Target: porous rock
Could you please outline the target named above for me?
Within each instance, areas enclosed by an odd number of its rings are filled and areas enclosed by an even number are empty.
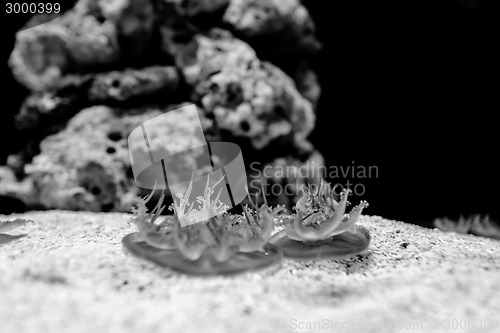
[[[310,67],[307,63],[301,63],[293,74],[293,78],[298,90],[306,99],[310,101],[315,109],[319,101],[321,93],[321,87],[316,73]]]
[[[16,44],[10,58],[10,65],[17,80],[30,89],[36,91],[51,89],[57,86],[61,78],[67,74],[82,71],[91,68],[97,68],[111,64],[119,59],[120,52],[117,40],[116,28],[108,22],[100,22],[93,16],[80,16],[74,12],[47,23],[19,32],[16,39]]]
[[[26,98],[21,106],[19,113],[16,115],[15,120],[16,127],[21,130],[26,130],[44,126],[53,125],[62,121],[66,121],[88,104],[87,92],[91,83],[91,77],[87,76],[67,75],[56,82],[51,89],[47,89],[43,91],[34,91]]]
[[[120,38],[120,42],[123,52],[130,52],[135,56],[141,56],[142,52],[146,51],[154,30],[155,18],[155,10],[151,0],[90,0],[97,1],[97,6],[100,10],[96,12],[113,24],[116,28]]]
[[[65,129],[44,139],[40,146],[41,152],[25,168],[26,176],[23,187],[9,186],[8,194],[4,190],[0,193],[15,197],[29,205],[47,208],[100,211],[130,211],[140,190],[134,182],[131,170],[129,153],[145,156],[149,153],[136,151],[144,148],[143,144],[129,146],[127,140],[129,133],[139,125],[173,108],[159,108],[155,107],[132,110],[113,109],[105,106],[96,106],[81,111],[69,121]],[[305,182],[318,182],[317,175],[309,168],[324,165],[320,153],[303,151],[302,154],[308,156],[306,160],[291,156],[277,159],[271,162],[248,167],[249,163],[258,157],[258,150],[244,150],[250,184],[255,185],[255,180],[267,182],[272,186],[279,186],[287,191],[275,196],[272,192],[268,197],[271,203],[293,205],[298,197],[300,188]],[[171,155],[186,147],[201,144],[188,142],[192,136],[187,133],[194,128],[196,119],[180,117],[175,123],[175,128],[166,128],[162,125],[157,128],[148,127],[148,134],[157,139],[150,141],[150,146],[153,151],[161,150],[161,155]],[[209,133],[213,126],[212,121],[204,117],[203,109],[199,114],[208,140],[224,140],[216,133]],[[257,175],[251,172],[269,165],[276,171],[280,165],[288,171],[279,175],[261,172]],[[308,169],[308,177],[301,178],[292,171],[300,167]],[[194,169],[192,159],[186,159],[182,164],[187,169]],[[10,177],[10,184],[21,184]]]
[[[214,115],[219,128],[230,131],[234,136],[246,137],[250,139],[254,147],[258,149],[265,147],[273,140],[293,133],[297,141],[304,140],[314,127],[315,116],[311,103],[298,92],[293,80],[273,64],[260,61],[250,45],[236,38],[226,31],[214,28],[209,33],[197,35],[189,43],[190,47],[169,49],[172,45],[168,34],[164,36],[164,49],[172,53],[177,64],[182,70],[187,82],[194,86],[193,100],[201,104],[206,111]]]
[[[179,83],[179,76],[176,68],[172,66],[152,66],[141,69],[128,69],[121,71],[114,71],[95,75],[88,93],[88,98],[91,103],[95,102],[116,101],[121,102],[126,101],[134,97],[146,96],[158,93],[163,95],[164,98],[170,96],[177,90]]]
[[[256,149],[260,149],[268,145],[274,140],[291,135],[295,141],[304,141],[314,127],[315,117],[311,103],[300,95],[291,79],[279,69],[269,63],[256,61],[251,63],[246,70],[242,70],[227,68],[209,78],[196,87],[196,95],[204,109],[213,114],[219,127],[229,131],[236,136],[247,137]]]
[[[17,33],[16,45],[10,59],[10,65],[16,78],[29,89],[39,91],[53,88],[63,76],[69,73],[82,73],[111,68],[124,58],[132,58],[145,52],[152,36],[155,19],[153,6],[150,0],[85,0],[79,2],[75,9],[50,22]]]
[[[204,119],[210,124],[204,128],[207,135],[217,139],[236,142],[242,146],[247,164],[257,159],[265,165],[281,157],[288,163],[300,165],[316,154],[307,137],[314,127],[314,110],[320,91],[317,80],[308,63],[318,44],[314,37],[314,26],[304,7],[297,1],[270,2],[216,0],[210,1],[188,0],[81,0],[73,10],[50,22],[19,33],[10,63],[17,79],[31,90],[17,118],[18,127],[36,132],[38,142],[54,129],[61,131],[43,140],[39,155],[30,163],[33,154],[25,152],[12,159],[18,176],[25,174],[33,182],[41,207],[52,208],[102,210],[128,210],[137,189],[131,177],[129,157],[123,133],[116,143],[107,136],[110,127],[122,128],[130,122],[135,126],[174,106],[177,100],[188,100],[199,105]],[[262,42],[272,40],[272,56],[262,51]],[[270,8],[261,20],[248,20],[265,8]],[[275,57],[288,51],[290,56]],[[157,102],[159,108],[147,107]],[[221,24],[224,11],[226,24]],[[216,28],[223,26],[232,31]]]
[[[185,16],[192,17],[207,14],[211,14],[222,10],[229,5],[230,0],[162,0],[168,3],[174,4],[180,13]]]
[[[230,32],[220,29],[213,29],[205,34],[198,34],[190,37],[186,34],[186,40],[178,41],[178,36],[174,34],[170,27],[167,25],[161,28],[163,40],[163,49],[173,57],[177,66],[181,69],[187,82],[193,86],[205,80],[215,74],[228,69],[243,71],[253,62],[258,61],[255,51],[246,43],[234,37]]]
[[[290,56],[289,53],[314,54],[320,49],[320,44],[315,36],[315,25],[306,9],[299,0],[231,0],[230,4],[224,15],[224,21],[231,26],[234,31],[245,38],[253,41],[259,44],[259,38],[271,38],[274,40],[279,40],[279,43],[275,43],[272,48],[267,47],[266,50],[257,47],[258,51],[262,51],[266,54],[270,52],[275,58],[284,55]]]
[[[140,69],[125,69],[121,71],[104,72],[96,74],[79,75],[75,74],[67,75],[57,82],[52,89],[43,91],[36,91],[29,95],[23,103],[20,111],[16,116],[16,124],[19,129],[29,129],[52,122],[56,123],[59,120],[67,120],[80,110],[93,105],[105,103],[110,103],[114,104],[126,102],[134,98],[156,96],[163,101],[171,99],[179,87],[180,79],[177,69],[172,66],[151,66]]]
[[[292,133],[297,141],[304,140],[314,127],[315,116],[311,103],[299,93],[292,79],[271,63],[260,61],[250,45],[236,38],[226,31],[218,29],[214,29],[207,34],[196,35],[189,43],[190,47],[171,49],[171,40],[164,33],[164,42],[165,50],[172,52],[177,64],[182,70],[187,82],[195,86],[193,97],[194,101],[199,102],[206,111],[214,115],[219,128],[230,131],[234,136],[241,136],[249,138],[255,148],[261,149],[274,140]]]
[[[67,127],[62,131],[43,140],[41,144],[41,153],[34,158],[31,164],[26,166],[26,173],[33,181],[38,192],[37,195],[41,205],[47,208],[61,208],[77,210],[106,211],[129,211],[132,207],[139,190],[133,181],[127,144],[127,137],[132,130],[147,120],[161,114],[170,109],[148,108],[127,111],[100,106],[96,106],[81,111],[69,121]],[[194,127],[189,123],[176,123],[181,128]],[[169,136],[169,132],[165,130],[164,135]],[[183,138],[172,138],[179,140]]]
[[[19,200],[20,201],[27,206],[32,207],[36,207],[38,204],[38,199],[35,194],[33,183],[31,178],[27,178],[20,180],[17,178],[13,169],[5,166],[0,166],[0,196],[3,196]]]
[[[66,31],[61,27],[55,25],[49,22],[43,25],[19,32],[17,35],[15,47],[11,55],[9,63],[13,73],[17,80],[32,90],[39,91],[52,86],[65,74],[70,71],[72,65],[68,49]]]

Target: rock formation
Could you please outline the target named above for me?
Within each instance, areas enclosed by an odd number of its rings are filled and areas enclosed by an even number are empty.
[[[9,157],[7,166],[0,167],[0,194],[17,198],[30,207],[102,211],[129,211],[140,191],[131,176],[127,137],[131,130],[150,118],[186,103],[195,103],[202,114],[202,122],[208,139],[232,141],[242,146],[245,163],[258,162],[258,167],[248,174],[252,179],[285,185],[295,180],[294,174],[272,179],[257,171],[268,165],[290,163],[298,167],[314,159],[320,167],[323,158],[306,139],[314,128],[315,108],[320,92],[319,83],[308,65],[321,47],[314,33],[314,24],[304,6],[297,0],[81,0],[75,8],[50,22],[19,32],[9,63],[16,79],[31,91],[16,117],[17,127],[32,139],[25,150]],[[269,192],[270,201],[289,205],[295,200],[296,194],[274,196]],[[298,191],[297,181],[290,189]],[[166,131],[166,137],[175,133]]]

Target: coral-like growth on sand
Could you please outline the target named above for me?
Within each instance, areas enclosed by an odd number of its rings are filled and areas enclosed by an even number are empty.
[[[489,216],[482,217],[481,215],[477,214],[466,218],[464,216],[460,216],[459,220],[455,221],[448,218],[435,219],[434,226],[439,229],[448,232],[454,232],[462,234],[471,234],[479,236],[497,239],[500,239],[500,226],[489,218]]]
[[[152,246],[163,249],[171,249],[174,247],[173,228],[174,224],[172,220],[167,217],[163,216],[163,221],[159,223],[156,222],[164,210],[165,206],[162,206],[165,196],[163,191],[158,202],[154,209],[149,214],[146,205],[154,195],[155,191],[154,189],[147,197],[140,199],[138,205],[133,211],[134,216],[131,221],[138,228],[138,235],[140,239]]]
[[[221,186],[215,199],[211,199],[216,187],[224,180],[224,175],[212,186],[210,186],[210,175],[207,176],[207,181],[203,196],[199,196],[195,199],[199,206],[194,208],[194,202],[190,203],[190,198],[193,186],[193,180],[190,181],[188,187],[184,193],[175,193],[174,206],[176,214],[182,225],[192,224],[202,220],[206,220],[211,217],[220,215],[226,212],[230,207],[219,199],[223,190]]]
[[[264,205],[259,207],[249,194],[248,199],[250,205],[243,206],[243,214],[231,214],[227,213],[217,214],[201,222],[181,227],[178,216],[168,216],[163,223],[154,223],[162,211],[161,203],[164,198],[164,194],[150,215],[144,205],[151,199],[151,195],[141,201],[133,220],[139,229],[138,235],[141,240],[153,247],[153,252],[157,249],[173,250],[177,254],[174,258],[169,254],[158,260],[169,267],[168,261],[183,269],[187,265],[192,265],[192,271],[207,273],[218,271],[209,271],[219,263],[224,263],[225,267],[231,267],[233,262],[238,262],[236,258],[243,253],[256,253],[265,254],[260,259],[265,260],[266,247],[271,246],[277,247],[288,257],[298,259],[322,259],[346,257],[365,251],[370,242],[370,233],[364,228],[356,224],[363,210],[368,204],[364,201],[352,209],[349,215],[345,213],[349,189],[341,192],[339,201],[335,201],[335,189],[322,181],[316,191],[311,185],[303,188],[303,195],[295,207],[296,215],[281,215],[283,207],[271,209],[264,197]],[[186,213],[187,203],[183,202],[182,208],[185,213],[190,214],[192,205]],[[246,270],[245,263],[239,262],[237,267]],[[207,183],[206,193],[213,193]],[[178,265],[180,257],[185,261],[183,265]],[[200,263],[204,261],[209,262],[208,266]],[[275,222],[283,222],[277,224],[275,231]]]
[[[178,229],[177,236],[177,247],[185,256],[192,260],[196,260],[203,256],[211,256],[218,261],[225,261],[229,259],[238,252],[248,253],[262,250],[264,246],[268,241],[274,228],[274,219],[273,212],[267,204],[265,204],[259,208],[252,201],[250,206],[244,206],[244,213],[240,215],[236,214],[225,214],[215,216],[202,223],[199,223]]]
[[[25,226],[29,223],[33,223],[32,221],[24,219],[18,218],[14,220],[12,220],[0,221],[0,232],[7,232],[19,227],[24,226]]]
[[[347,200],[350,190],[345,188],[340,194],[340,200],[337,202],[334,197],[335,187],[331,188],[329,184],[321,183],[316,192],[311,186],[303,187],[303,196],[300,198],[295,207],[297,213],[292,223],[285,223],[286,236],[291,239],[305,243],[326,241],[353,228],[357,221],[363,209],[369,205],[366,201],[361,201],[360,204],[354,207],[349,214],[344,213],[349,203]]]
[[[4,232],[8,232],[12,230],[20,227],[25,226],[29,223],[33,223],[33,221],[19,218],[12,220],[0,221],[0,245],[11,241],[17,239],[21,238],[25,236],[25,234],[13,236],[13,235],[4,234]]]
[[[141,200],[138,206],[134,211],[132,221],[138,228],[138,236],[141,240],[154,247],[167,250],[177,250],[186,258],[193,261],[203,258],[213,259],[217,262],[224,262],[231,259],[237,253],[249,253],[263,250],[274,229],[274,217],[282,208],[272,210],[267,203],[259,207],[250,199],[250,206],[244,206],[243,214],[233,214],[225,213],[216,215],[201,222],[181,227],[179,216],[163,216],[163,222],[156,223],[165,207],[161,205],[165,197],[163,192],[158,203],[151,213],[147,212],[146,204],[153,197],[154,189],[149,196]]]

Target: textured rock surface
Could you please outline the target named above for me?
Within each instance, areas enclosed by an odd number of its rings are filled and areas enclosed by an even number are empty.
[[[40,213],[35,212],[21,216],[34,220],[36,225],[16,230],[29,233],[25,238],[2,245],[0,253],[0,288],[2,296],[0,304],[0,321],[4,332],[138,332],[297,332],[300,325],[326,325],[303,331],[370,332],[434,332],[457,331],[450,328],[454,323],[470,325],[459,332],[497,332],[500,310],[498,280],[500,273],[500,242],[468,235],[448,234],[378,217],[362,216],[359,223],[368,228],[373,237],[368,251],[354,257],[341,260],[303,261],[284,260],[279,267],[232,277],[196,278],[177,274],[125,253],[121,244],[122,237],[135,229],[128,222],[130,215],[113,213],[78,213],[53,211]]]
[[[228,6],[230,0],[162,0],[168,3],[174,4],[181,14],[190,17],[199,15],[210,14],[222,10]]]
[[[274,60],[284,57],[295,60],[305,57],[306,58],[313,56],[318,52],[321,46],[315,36],[315,25],[310,16],[306,8],[297,0],[232,0],[224,15],[224,22],[231,26],[234,31],[255,46],[259,54],[265,57]],[[280,41],[271,47],[266,47],[270,40]]]
[[[22,31],[17,34],[16,44],[10,59],[10,65],[16,78],[27,87],[35,91],[39,91],[52,88],[57,85],[59,80],[66,74],[92,68],[109,65],[118,60],[120,55],[116,27],[108,22],[100,23],[94,16],[81,16],[76,13],[70,13],[43,25]]]
[[[37,196],[43,206],[53,208],[84,209],[96,211],[125,210],[130,209],[133,201],[134,191],[133,180],[129,179],[130,173],[130,162],[126,142],[128,133],[137,126],[151,117],[161,114],[161,110],[141,110],[134,113],[125,113],[105,107],[95,107],[82,111],[69,122],[67,127],[62,131],[45,139],[41,145],[41,152],[26,169],[27,173],[33,180],[38,191]]]
[[[116,27],[117,33],[119,39],[122,52],[126,57],[141,57],[148,48],[148,45],[154,32],[155,16],[153,2],[149,0],[112,0],[108,1],[88,0],[90,9],[86,13],[90,13],[96,6],[98,9],[94,15],[99,19],[107,21]]]
[[[91,103],[115,101],[123,102],[135,97],[143,96],[147,96],[158,93],[168,96],[177,90],[179,83],[179,76],[175,67],[171,66],[153,66],[144,68],[140,70],[129,69],[122,71],[115,71],[96,75],[88,92],[88,97]]]
[[[260,61],[250,45],[234,37],[226,31],[215,29],[205,35],[197,35],[186,48],[175,47],[170,51],[169,30],[164,31],[164,46],[173,56],[188,82],[194,85],[194,100],[199,101],[205,110],[214,115],[219,127],[229,131],[235,136],[241,136],[250,138],[255,148],[260,149],[266,146],[273,140],[293,133],[298,141],[303,141],[313,128],[315,119],[313,108],[310,102],[299,93],[293,81],[277,67],[269,63]],[[317,100],[317,93],[309,92],[310,99]]]
[[[315,27],[314,23],[305,7],[297,0],[231,0],[230,4],[224,16],[224,20],[238,31],[247,36],[256,36],[280,33],[284,33],[293,34],[294,42],[296,47],[307,44],[316,44],[317,42],[313,35]]]
[[[305,8],[298,1],[164,0],[81,0],[74,9],[54,20],[19,33],[9,63],[16,78],[31,91],[16,118],[16,123],[26,139],[26,149],[9,157],[9,165],[19,179],[9,179],[9,190],[21,182],[33,184],[34,198],[39,198],[38,204],[47,208],[102,210],[127,210],[137,189],[130,176],[126,141],[111,142],[106,133],[111,127],[121,127],[122,139],[128,135],[127,131],[153,116],[148,110],[169,110],[179,103],[188,102],[198,105],[207,124],[205,133],[215,139],[235,142],[243,146],[246,165],[257,159],[264,165],[280,157],[301,164],[318,154],[306,138],[314,128],[315,116],[314,109],[320,94],[319,83],[309,64],[319,45],[314,36],[314,25]],[[0,188],[0,194],[23,198],[25,193],[16,194]],[[111,116],[101,116],[110,109],[122,110]],[[87,118],[93,111],[100,124]]]
[[[256,61],[248,64],[246,69],[226,67],[196,87],[196,92],[204,109],[213,114],[220,128],[230,131],[234,136],[240,136],[249,137],[255,149],[260,149],[268,145],[273,140],[292,134],[294,141],[303,141],[314,128],[315,117],[311,103],[298,93],[291,79],[276,67],[268,63]]]
[[[36,91],[49,89],[58,84],[58,80],[68,73],[79,73],[93,71],[112,67],[124,59],[129,59],[140,55],[146,51],[153,32],[154,16],[152,3],[148,0],[117,0],[107,1],[85,0],[79,2],[75,9],[48,23],[18,33],[15,47],[10,59],[10,64],[16,78],[27,87]]]
[[[311,102],[314,108],[316,107],[320,97],[321,93],[321,88],[319,84],[317,75],[307,64],[303,63],[301,66],[300,64],[294,74],[294,78],[298,90],[305,98]]]
[[[55,119],[68,119],[88,104],[87,92],[91,83],[91,77],[82,77],[74,75],[67,75],[54,84],[52,88],[44,91],[35,91],[25,99],[18,114],[16,116],[16,125],[20,130],[24,130],[46,126],[51,123],[55,123]]]
[[[34,28],[23,31],[17,34],[16,44],[10,59],[10,64],[13,73],[17,80],[32,90],[42,90],[55,84],[65,73],[69,71],[71,66],[67,48],[66,36],[65,31],[61,28],[48,23],[44,27],[44,29]]]
[[[28,96],[24,102],[19,113],[16,118],[16,124],[19,129],[27,129],[44,126],[51,122],[55,123],[58,120],[68,119],[79,111],[91,105],[104,104],[121,104],[137,98],[149,98],[153,97],[159,100],[170,100],[178,89],[180,82],[179,74],[175,66],[149,66],[139,70],[133,69],[128,69],[121,71],[114,71],[82,75],[67,75],[57,82],[50,90],[35,92]]]
[[[130,211],[140,189],[133,182],[127,141],[129,133],[144,122],[171,109],[150,108],[131,110],[113,109],[102,106],[96,106],[81,111],[71,119],[64,130],[43,140],[41,144],[41,151],[26,168],[27,177],[34,183],[34,196],[42,207],[80,210],[103,211]],[[154,141],[149,142],[153,151],[163,150],[167,155],[185,145],[190,138],[187,134],[198,119],[183,118],[176,121],[176,128],[163,128],[153,129],[161,143],[159,148]],[[210,122],[204,118],[201,126],[210,127]],[[131,150],[138,149],[134,145]]]
[[[219,29],[214,29],[207,33],[196,35],[186,41],[185,47],[180,47],[176,41],[177,36],[171,34],[172,27],[164,26],[161,29],[163,40],[162,48],[174,58],[175,62],[182,70],[187,82],[194,86],[213,75],[227,69],[234,71],[244,71],[253,62],[258,60],[257,55],[250,45],[236,38],[227,31]]]
[[[4,166],[0,166],[0,187],[2,190],[2,195],[14,198],[19,200],[28,205],[33,207],[38,205],[38,198],[35,191],[33,186],[33,182],[31,178],[27,178],[21,181],[18,180],[13,170],[10,168]]]

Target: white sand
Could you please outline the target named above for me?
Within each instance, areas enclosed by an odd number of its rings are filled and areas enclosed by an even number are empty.
[[[112,213],[104,214],[52,211],[23,214],[37,223],[11,233],[29,232],[27,237],[0,246],[0,333],[35,332],[202,332],[295,332],[304,327],[323,332],[477,332],[500,332],[500,241],[465,235],[447,234],[377,217],[362,216],[360,223],[368,228],[372,235],[372,243],[366,252],[351,259],[311,262],[284,260],[279,267],[232,277],[196,278],[178,274],[137,258],[123,251],[121,238],[135,229],[128,223],[129,215]]]

